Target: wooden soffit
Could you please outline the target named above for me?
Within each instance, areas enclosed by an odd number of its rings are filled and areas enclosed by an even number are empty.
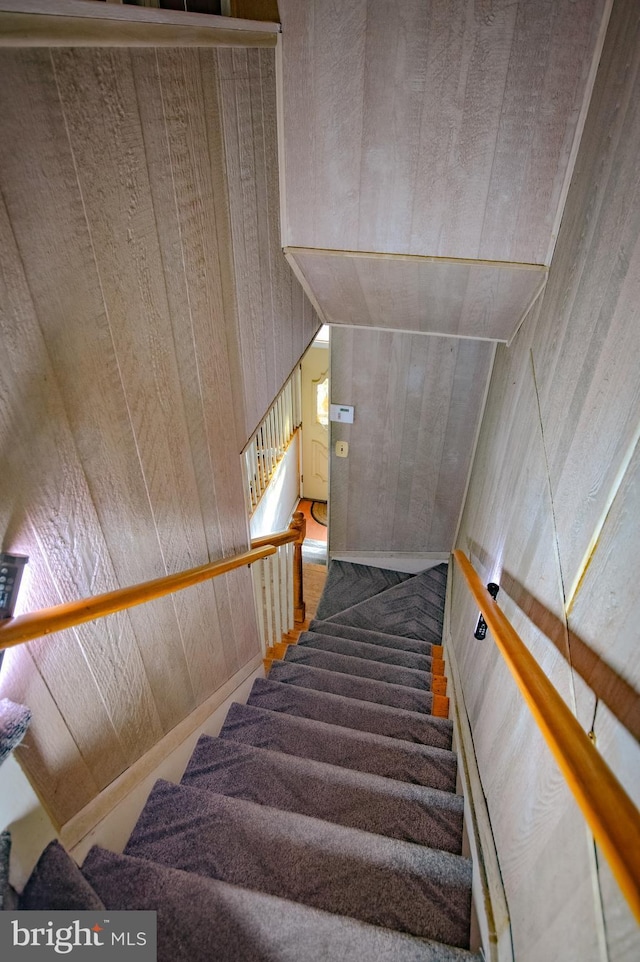
[[[547,269],[540,265],[418,256],[322,250],[310,248],[288,247],[284,253],[325,323],[510,342],[546,283]]]

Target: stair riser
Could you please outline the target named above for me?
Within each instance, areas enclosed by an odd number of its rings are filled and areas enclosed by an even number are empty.
[[[276,681],[319,691],[323,691],[404,710],[428,714],[436,714],[434,707],[437,697],[427,691],[387,684],[382,682],[301,664],[287,660],[273,664],[269,677]]]
[[[306,632],[300,635],[298,645],[304,646],[391,665],[406,667],[419,671],[431,672],[432,658],[429,656],[405,651],[395,648],[387,648],[381,645],[373,645],[353,640],[322,634],[318,632]]]
[[[288,648],[284,661],[315,666],[328,670],[403,686],[428,691],[432,690],[432,677],[429,673],[393,665],[388,665],[314,648],[300,645]],[[443,695],[447,692],[436,692]]]
[[[384,647],[397,648],[403,651],[409,651],[434,657],[442,657],[442,647],[428,642],[396,635],[356,628],[352,626],[328,620],[321,620],[313,619],[309,625],[308,631],[328,635],[352,639],[370,644],[378,644]]]

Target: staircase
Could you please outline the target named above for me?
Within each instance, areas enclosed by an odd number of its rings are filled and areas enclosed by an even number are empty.
[[[444,564],[415,576],[333,561],[316,618],[263,679],[256,680],[246,705],[233,704],[218,738],[201,737],[180,784],[157,782],[122,855],[93,847],[82,866],[82,883],[108,910],[157,909],[160,960],[189,962],[273,960],[277,962],[324,962],[328,960],[415,962],[479,959],[469,951],[471,903],[471,862],[462,856],[463,798],[455,794],[457,766],[451,747],[452,723],[445,717],[448,705],[441,646],[446,570]],[[23,908],[42,908],[49,868],[39,865],[23,896]]]

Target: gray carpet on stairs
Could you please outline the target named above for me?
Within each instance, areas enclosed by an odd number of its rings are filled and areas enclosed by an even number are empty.
[[[228,713],[219,736],[271,750],[313,759],[336,765],[447,791],[455,791],[457,760],[454,753],[443,749],[400,741],[384,736],[355,730],[241,704],[233,703]]]
[[[426,641],[355,627],[328,620],[313,619],[309,625],[308,631],[365,642],[369,644],[377,644],[390,648],[394,648],[409,652],[431,656],[433,644]]]
[[[369,566],[334,560],[329,565],[323,593],[317,608],[317,618],[324,619],[348,607],[373,596],[412,577],[408,574]]]
[[[340,695],[413,712],[430,714],[432,710],[433,697],[430,691],[393,684],[378,680],[354,676],[339,672],[303,664],[290,660],[273,662],[269,674],[269,679],[284,683]]]
[[[455,793],[458,760],[451,750],[452,722],[432,716],[431,645],[441,641],[447,568],[445,564],[413,576],[335,561],[330,567],[318,618],[281,661],[274,662],[268,679],[256,679],[246,705],[232,704],[218,738],[201,736],[180,785],[157,781],[122,856],[94,847],[79,870],[57,842],[46,848],[23,895],[23,907],[49,909],[91,904],[110,910],[152,909],[158,911],[159,962],[445,962],[480,962],[465,950],[469,943],[472,863],[461,856],[464,800]]]
[[[429,846],[457,854],[461,853],[463,801],[461,796],[302,758],[223,739],[202,736],[182,778],[184,785],[332,821],[338,824]]]
[[[439,570],[435,568],[419,574],[366,600],[345,609],[329,617],[320,615],[328,620],[370,630],[426,640],[437,644],[441,644],[444,606]]]
[[[159,781],[154,787],[124,853],[190,872],[244,886],[335,913],[468,949],[471,890],[471,863],[467,859],[444,852],[237,799]]]
[[[316,691],[278,682],[270,678],[256,679],[251,690],[247,703],[254,706],[329,723],[340,726],[378,734],[407,741],[451,750],[453,725],[450,720],[419,713],[406,711],[325,692]]]
[[[390,665],[394,665],[411,668],[418,671],[431,672],[432,658],[426,655],[397,649],[379,644],[371,644],[360,641],[317,632],[301,632],[297,645],[306,646]]]
[[[478,957],[464,950],[416,938],[266,894],[147,861],[94,848],[89,853],[82,868],[84,873],[109,910],[156,910],[158,914],[158,962],[193,962],[197,960],[228,962],[383,962],[479,962]]]
[[[310,665],[345,674],[369,678],[393,684],[431,691],[432,677],[430,673],[400,666],[387,664],[332,652],[327,652],[309,645],[291,645],[286,652],[284,661]]]

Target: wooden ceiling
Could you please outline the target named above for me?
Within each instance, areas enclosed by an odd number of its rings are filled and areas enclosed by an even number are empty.
[[[510,341],[540,288],[551,257],[599,56],[608,7],[606,0],[580,0],[576,4],[499,0],[489,5],[463,0],[444,3],[409,0],[397,5],[355,0],[337,10],[322,0],[279,0],[282,21],[281,160],[283,246],[325,321]],[[428,263],[406,262],[406,254],[432,258]],[[482,262],[482,270],[468,270],[468,260]],[[442,312],[442,289],[451,299]],[[450,262],[463,261],[456,271]]]

